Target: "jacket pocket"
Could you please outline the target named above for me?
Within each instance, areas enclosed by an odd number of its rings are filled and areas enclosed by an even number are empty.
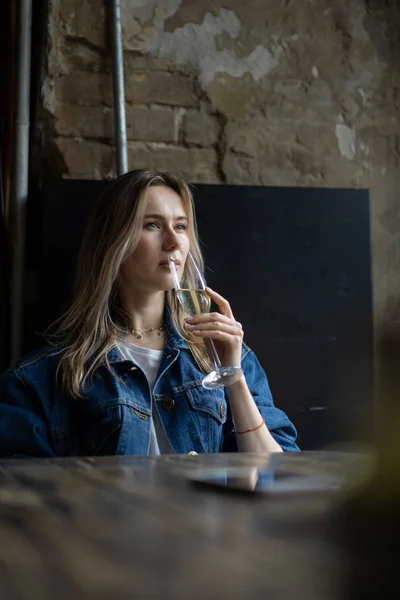
[[[186,391],[191,407],[195,410],[207,413],[216,419],[221,424],[226,423],[227,413],[227,407],[224,393],[222,389],[208,390],[201,386],[197,386]]]
[[[84,450],[87,455],[120,455],[135,454],[146,455],[148,450],[151,412],[147,409],[127,401],[121,397],[90,411],[81,430],[81,439]]]
[[[186,389],[186,393],[192,418],[196,424],[204,446],[208,452],[221,452],[223,441],[223,426],[227,418],[227,405],[223,389],[209,390],[205,389],[201,385],[192,388]]]

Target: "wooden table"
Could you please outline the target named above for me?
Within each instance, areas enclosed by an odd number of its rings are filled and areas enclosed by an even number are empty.
[[[283,472],[322,473],[340,476],[364,459],[358,455],[323,452],[275,455],[271,457],[249,454],[187,455],[167,455],[156,457],[116,457],[14,460],[0,460],[0,600],[71,600],[89,600],[145,598],[176,599],[228,599],[267,598],[273,600],[332,600],[343,597],[345,554],[335,541],[335,514],[340,498],[332,493],[301,494],[284,497],[214,492],[194,486],[189,479],[206,468],[212,470],[261,466],[270,460]]]

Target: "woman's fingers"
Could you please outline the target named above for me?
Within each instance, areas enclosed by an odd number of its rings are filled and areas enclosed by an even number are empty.
[[[206,292],[217,305],[222,314],[232,319],[234,318],[229,302],[215,291],[208,287],[206,287]]]
[[[241,323],[237,322],[234,318],[229,302],[210,288],[206,288],[207,293],[214,301],[221,312],[215,312],[199,314],[193,317],[185,319],[188,329],[197,335],[203,337],[207,337],[227,343],[230,345],[243,342],[243,332]]]
[[[209,313],[204,313],[196,315],[193,317],[186,318],[185,320],[187,324],[200,323],[212,323],[223,322],[229,324],[237,324],[237,322],[232,318],[226,316],[218,312],[213,312]]]
[[[219,330],[217,329],[228,331],[235,333],[239,332],[243,337],[242,325],[238,322],[219,313],[205,313],[189,318],[185,319],[187,328],[192,331],[196,329],[207,330]]]
[[[227,322],[219,321],[217,322],[214,321],[210,322],[201,322],[194,324],[187,324],[188,329],[194,332],[197,331],[203,332],[214,331],[219,331],[227,333],[231,335],[237,335],[243,338],[243,332],[236,322]]]
[[[215,340],[223,343],[228,345],[232,345],[232,342],[238,343],[238,344],[242,342],[242,336],[238,333],[233,335],[232,333],[220,330],[211,329],[209,330],[193,330],[192,333],[197,336],[203,338],[207,338]]]
[[[214,341],[221,361],[223,365],[241,364],[241,351],[243,339],[243,332],[241,324],[237,322],[234,318],[229,302],[210,288],[206,288],[206,292],[219,308],[220,312],[204,313],[185,320],[188,328],[193,334],[201,339],[210,339]]]
[[[203,338],[209,338],[224,344],[228,347],[234,348],[235,347],[241,347],[243,339],[243,330],[233,321],[232,320],[228,323],[222,321],[216,322],[205,322],[192,325],[188,325],[189,330],[196,336]]]

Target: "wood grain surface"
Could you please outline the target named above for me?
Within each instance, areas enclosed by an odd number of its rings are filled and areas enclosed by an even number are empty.
[[[62,459],[0,460],[0,600],[89,600],[144,598],[181,599],[269,598],[274,600],[331,599],[341,598],[346,562],[345,555],[335,541],[335,512],[341,496],[335,493],[311,493],[277,497],[266,495],[221,493],[195,487],[190,479],[206,470],[261,468],[272,461],[281,472],[342,476],[354,469],[360,457],[342,453],[319,452],[271,456],[230,454],[187,456],[70,458]]]

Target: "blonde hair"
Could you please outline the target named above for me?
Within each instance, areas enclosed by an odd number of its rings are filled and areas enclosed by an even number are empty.
[[[152,186],[168,186],[180,196],[188,218],[188,229],[191,251],[202,271],[204,267],[198,239],[193,200],[189,186],[185,181],[170,173],[139,170],[127,173],[116,179],[97,200],[89,218],[79,253],[74,298],[70,307],[55,323],[55,331],[51,338],[62,344],[62,355],[59,366],[63,390],[73,398],[82,397],[82,390],[86,381],[103,362],[111,370],[107,357],[117,338],[125,336],[131,328],[130,318],[120,302],[119,291],[119,274],[122,263],[131,255],[139,242],[146,205],[147,189]],[[186,341],[199,367],[205,372],[211,371],[212,367],[203,344],[184,328],[185,315],[173,291],[166,291],[166,301],[172,313],[173,321],[179,333]],[[187,261],[183,275],[189,283],[194,284],[194,274],[191,270],[191,265]]]

